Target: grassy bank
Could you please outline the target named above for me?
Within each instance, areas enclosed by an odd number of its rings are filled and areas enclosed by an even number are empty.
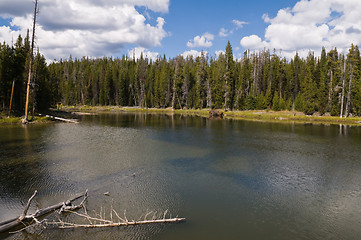
[[[334,116],[308,116],[301,112],[283,111],[254,110],[246,111],[225,111],[221,110],[224,114],[224,119],[239,119],[256,121],[277,122],[290,122],[303,123],[326,124],[361,125],[361,117],[356,117],[342,118]],[[170,108],[163,109],[153,108],[144,109],[135,107],[102,106],[66,106],[61,109],[65,111],[84,113],[113,112],[139,112],[161,114],[176,114],[208,117],[210,109],[191,109],[187,110],[183,109],[178,109],[174,110]]]
[[[8,116],[8,114],[4,112],[0,112],[0,125],[6,125],[17,124],[21,124],[24,117],[22,116]],[[51,119],[46,117],[36,116],[29,122],[30,124],[37,123],[46,123],[51,122]],[[31,117],[30,118],[31,120]]]
[[[272,111],[236,111],[234,112],[229,112],[225,113],[226,117],[229,118],[265,121],[288,122],[308,123],[321,124],[332,124],[357,125],[361,125],[361,117],[356,117],[342,118],[334,116],[310,116],[303,114],[305,113],[297,112],[293,113],[292,111],[276,111],[278,112]]]
[[[22,123],[22,121],[23,117],[16,117],[12,116],[8,117],[7,116],[5,117],[0,117],[0,125],[20,124]],[[52,122],[50,118],[44,117],[34,117],[34,119],[33,120],[29,122],[29,124],[42,123],[47,123]]]

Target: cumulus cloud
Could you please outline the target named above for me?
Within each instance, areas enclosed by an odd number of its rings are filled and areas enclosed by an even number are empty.
[[[91,56],[95,57],[118,54],[128,44],[135,44],[144,48],[148,48],[161,45],[162,39],[166,37],[167,33],[164,29],[165,19],[158,17],[154,26],[146,22],[146,18],[138,12],[135,6],[143,6],[154,12],[168,12],[169,0],[69,0],[65,1],[43,0],[39,3],[40,12],[36,31],[37,43],[41,51],[48,59],[61,58],[67,58],[71,54],[78,57],[85,56]],[[28,0],[12,0],[11,4],[0,1],[0,16],[4,18],[11,18],[11,25],[18,27],[17,32],[6,27],[0,27],[0,41],[7,41],[12,38],[16,38],[18,34],[26,35],[26,30],[32,28],[32,12],[33,6],[28,6]]]
[[[263,43],[261,38],[256,35],[253,35],[245,37],[240,42],[243,47],[247,49],[258,50],[260,50],[264,48],[264,43]]]
[[[214,40],[214,35],[213,35],[209,33],[205,33],[201,36],[198,36],[194,37],[194,39],[187,42],[187,46],[190,48],[197,47],[207,47],[207,48],[212,46],[213,45],[212,41]]]
[[[218,50],[216,51],[215,52],[215,56],[217,57],[222,54],[223,56],[225,53],[226,52],[222,50]]]
[[[128,51],[128,57],[132,59],[135,58],[135,59],[139,59],[142,53],[144,59],[147,58],[153,60],[153,61],[157,59],[159,55],[159,53],[157,52],[152,52],[144,48],[140,47],[136,47]]]
[[[256,50],[265,47],[269,49],[280,49],[286,57],[293,57],[296,51],[305,55],[311,50],[318,53],[323,46],[329,49],[336,46],[340,51],[346,51],[352,43],[360,45],[361,41],[361,15],[359,14],[361,10],[361,2],[358,0],[330,0],[324,1],[316,0],[304,1],[302,0],[295,4],[292,8],[280,9],[275,17],[273,18],[266,14],[262,15],[263,20],[270,25],[265,30],[264,41],[259,36],[253,35],[244,37],[240,43],[243,47],[252,50]]]
[[[192,56],[193,58],[200,57],[202,53],[202,51],[204,55],[205,57],[208,53],[207,51],[203,51],[190,50],[191,51],[186,51],[182,54],[181,55],[185,58],[190,57]]]

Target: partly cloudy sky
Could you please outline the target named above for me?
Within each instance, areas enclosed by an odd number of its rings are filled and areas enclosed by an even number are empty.
[[[243,1],[233,0],[216,1],[210,0],[95,0],[39,0],[39,15],[36,33],[36,44],[48,60],[67,58],[71,55],[80,58],[84,56],[95,57],[127,55],[131,57],[143,55],[153,59],[159,56],[175,57],[180,54],[198,56],[202,50],[212,56],[218,55],[224,50],[228,40],[231,42],[235,56],[240,58],[245,50],[257,51],[265,48],[276,51],[287,57],[293,57],[296,51],[304,57],[311,50],[318,54],[323,46],[328,50],[336,46],[341,51],[346,51],[352,43],[361,45],[361,0],[280,0],[276,1],[268,0]],[[0,41],[10,43],[16,40],[19,34],[25,35],[27,30],[32,28],[33,0],[0,0]]]

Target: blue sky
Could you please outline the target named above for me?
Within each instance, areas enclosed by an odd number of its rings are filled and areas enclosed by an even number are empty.
[[[296,51],[302,56],[306,56],[310,50],[318,54],[323,45],[328,50],[336,46],[341,52],[346,50],[352,44],[361,44],[361,0],[281,0],[277,1],[265,0],[244,1],[230,0],[219,1],[211,0],[97,0],[65,0],[61,1],[45,0],[39,0],[40,11],[37,28],[37,45],[48,60],[66,58],[70,56],[77,57],[87,56],[94,57],[132,55],[139,56],[141,51],[150,58],[165,54],[169,59],[180,54],[191,54],[195,56],[203,49],[212,57],[221,50],[224,50],[228,40],[231,42],[235,57],[239,58],[245,50],[258,51],[264,49],[274,49],[283,56],[292,57]],[[24,35],[27,29],[31,28],[31,21],[33,10],[33,0],[13,0],[11,1],[0,1],[0,42],[6,41],[11,44],[12,39],[16,40],[18,34]]]
[[[201,35],[207,32],[214,35],[213,46],[209,48],[197,48],[195,49],[209,51],[210,54],[218,50],[224,50],[228,40],[229,40],[234,48],[238,47],[241,48],[240,41],[243,36],[255,34],[260,35],[264,34],[265,29],[267,25],[262,19],[263,14],[268,13],[273,16],[277,14],[278,10],[282,8],[289,7],[291,3],[297,1],[289,1],[285,0],[277,1],[257,0],[253,1],[239,1],[235,0],[221,1],[207,1],[177,0],[179,1],[170,1],[169,13],[164,16],[167,23],[165,29],[172,33],[171,37],[164,39],[163,44],[164,49],[172,56],[176,55],[190,49],[185,44],[196,36]],[[221,28],[229,30],[234,29],[234,32],[226,37],[221,37],[218,35]],[[232,21],[234,20],[248,22],[248,24],[244,24],[242,28],[235,30],[236,26]],[[158,48],[157,51],[162,52],[163,48]]]

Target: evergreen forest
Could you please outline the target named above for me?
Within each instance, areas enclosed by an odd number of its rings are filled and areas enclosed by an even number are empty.
[[[119,58],[89,58],[60,60],[47,65],[45,57],[38,52],[34,55],[33,68],[31,102],[33,107],[40,111],[60,103],[64,105],[103,105],[134,106],[145,108],[199,109],[206,108],[230,110],[258,110],[269,109],[277,111],[294,109],[310,115],[316,113],[337,116],[361,116],[361,61],[360,52],[357,46],[351,45],[346,55],[338,53],[336,47],[328,52],[323,48],[320,56],[316,56],[311,51],[305,60],[297,54],[291,59],[282,58],[268,50],[256,52],[246,51],[240,59],[234,59],[231,45],[228,41],[224,54],[212,58],[203,52],[197,58],[178,56],[168,60],[165,55],[153,61],[141,55],[139,59],[125,57]],[[12,87],[14,83],[13,110],[19,112],[23,111],[24,105],[30,46],[28,34],[24,40],[20,35],[13,45],[0,44],[0,110],[5,111],[9,108]]]

